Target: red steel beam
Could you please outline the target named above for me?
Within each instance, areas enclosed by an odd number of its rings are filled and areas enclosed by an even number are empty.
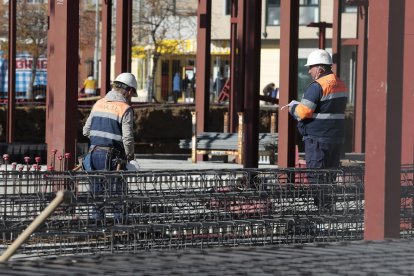
[[[230,110],[229,111],[229,132],[234,133],[238,131],[238,112],[244,112],[244,106],[245,84],[242,77],[245,73],[245,50],[246,28],[246,23],[245,8],[246,4],[245,0],[234,0],[238,2],[237,3],[237,30],[236,28],[237,36],[236,45],[232,46],[238,49],[235,54],[235,62],[234,60],[235,69],[232,74],[234,74],[234,83],[232,79],[232,84],[234,84],[234,90],[231,91],[231,103],[229,106]]]
[[[110,89],[110,79],[111,53],[112,21],[112,0],[104,0],[102,4],[102,20],[101,57],[101,89],[100,94],[103,98]]]
[[[237,30],[239,22],[238,13],[238,0],[231,0],[231,12],[230,27],[231,25],[230,34],[230,86],[229,109],[230,118],[231,119],[227,120],[228,126],[226,126],[230,133],[233,133],[237,131],[237,113],[241,110],[238,110],[237,105],[237,97],[239,96],[238,89],[239,76],[237,72],[238,68],[237,57]]]
[[[354,124],[353,147],[353,152],[361,153],[365,152],[365,139],[366,101],[366,85],[367,63],[367,38],[368,16],[368,2],[359,6],[358,7],[357,36],[357,51],[356,74],[355,94],[354,113]]]
[[[283,106],[287,104],[292,100],[297,99],[298,46],[299,16],[299,0],[294,0],[290,1],[282,0],[280,12],[281,16],[280,33],[281,31],[280,42],[280,68],[284,68],[280,70],[280,92],[279,105]],[[284,110],[279,113],[279,123],[278,127],[279,131],[278,152],[278,164],[280,168],[295,167],[295,153],[296,131],[295,132],[296,123],[286,110]]]
[[[326,47],[326,28],[332,28],[332,23],[322,22],[312,22],[308,24],[307,27],[317,27],[319,31],[319,48],[321,49],[325,49]]]
[[[402,112],[404,41],[404,1],[377,0],[369,2],[369,27],[367,77],[366,155],[365,188],[365,227],[364,236],[365,240],[383,240],[387,238],[399,238],[400,232],[400,170],[401,152]]]
[[[73,167],[75,159],[74,155],[76,146],[77,130],[78,121],[77,118],[77,96],[79,49],[79,0],[49,0],[49,7],[48,55],[48,73],[46,123],[46,140],[48,152],[48,165],[52,160],[50,154],[55,149],[60,153],[70,153],[72,158],[67,160],[63,160],[69,167]]]
[[[245,0],[246,30],[245,53],[245,68],[244,81],[245,85],[244,102],[244,121],[245,125],[243,128],[243,168],[258,168],[258,144],[259,122],[259,105],[260,83],[260,60],[261,38],[261,14],[262,0]]]
[[[16,28],[17,24],[16,19],[16,1],[9,1],[9,36],[8,45],[9,49],[8,68],[8,90],[7,113],[7,118],[6,143],[13,143],[15,139],[15,91],[16,69]]]
[[[117,0],[116,13],[116,46],[115,53],[116,51],[115,72],[115,76],[123,72],[130,72],[131,68],[131,63],[132,23],[132,0]]]
[[[333,22],[332,26],[333,30],[332,37],[332,52],[333,64],[332,69],[336,74],[339,78],[341,71],[340,72],[341,56],[341,40],[342,18],[342,0],[335,0],[334,2],[333,15]]]
[[[414,164],[414,114],[411,109],[414,105],[414,87],[412,84],[412,66],[414,63],[414,53],[412,49],[414,49],[414,1],[405,1],[405,32],[404,55],[404,69],[403,92],[403,117],[402,143],[403,147],[402,154],[402,164]]]
[[[208,125],[209,99],[209,87],[211,59],[210,53],[211,45],[210,47],[211,39],[211,0],[198,0],[197,19],[198,19],[197,26],[197,44],[196,67],[197,76],[196,81],[196,101],[195,105],[197,113],[196,118],[197,124],[196,128],[198,134],[207,131]],[[200,156],[196,156],[198,160],[202,161],[206,157]]]

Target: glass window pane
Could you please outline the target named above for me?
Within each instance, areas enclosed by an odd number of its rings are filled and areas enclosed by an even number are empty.
[[[280,25],[280,0],[267,0],[266,19],[266,25],[271,26]]]
[[[226,0],[225,5],[225,15],[230,15],[231,13],[231,0]]]
[[[301,100],[303,96],[305,90],[309,85],[312,81],[312,80],[309,74],[308,73],[308,67],[303,66],[306,64],[307,60],[308,59],[303,59],[299,58],[298,61],[298,100]]]
[[[312,22],[318,22],[319,20],[319,7],[317,6],[302,6],[300,7],[299,8],[299,25],[306,25]]]
[[[273,26],[276,25],[280,25],[280,7],[272,6],[271,8],[269,5],[268,10],[267,21],[267,25]]]
[[[344,11],[346,13],[357,13],[358,7],[356,6],[345,6]]]

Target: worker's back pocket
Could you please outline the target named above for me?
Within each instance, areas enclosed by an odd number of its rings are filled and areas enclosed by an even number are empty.
[[[82,161],[82,167],[84,171],[91,171],[93,170],[91,154],[90,152],[89,152],[84,155],[83,154]]]

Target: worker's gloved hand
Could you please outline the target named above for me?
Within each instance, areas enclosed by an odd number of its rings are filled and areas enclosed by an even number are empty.
[[[134,154],[128,154],[127,156],[127,160],[128,162],[135,159]]]

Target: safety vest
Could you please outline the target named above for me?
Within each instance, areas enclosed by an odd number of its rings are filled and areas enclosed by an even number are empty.
[[[345,114],[345,110],[347,102],[348,92],[344,82],[332,73],[319,78],[315,82],[320,85],[322,92],[314,90],[309,90],[309,93],[318,93],[318,96],[305,93],[304,97],[299,105],[295,108],[295,115],[300,121],[298,125],[299,130],[303,136],[310,136],[331,142],[342,143],[344,136]],[[313,99],[318,98],[319,100],[315,102],[309,99]]]
[[[124,152],[123,142],[122,137],[122,119],[125,113],[130,107],[127,103],[123,102],[109,101],[105,98],[104,98],[97,101],[93,107],[91,113],[92,119],[91,117],[90,139],[91,145],[101,146],[112,147],[122,152]]]

